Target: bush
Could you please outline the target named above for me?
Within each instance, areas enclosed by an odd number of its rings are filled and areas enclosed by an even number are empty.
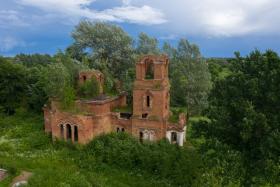
[[[73,107],[74,106],[75,98],[75,92],[74,88],[70,86],[66,86],[63,92],[63,97],[61,98],[62,102],[62,108],[65,109],[69,109]]]
[[[91,80],[84,81],[86,82],[82,84],[79,89],[79,94],[81,97],[89,99],[89,98],[93,98],[99,95],[100,91],[100,83],[94,78],[89,79]]]
[[[102,163],[142,173],[145,172],[153,175],[158,178],[167,179],[173,184],[191,186],[195,180],[199,178],[199,171],[200,161],[199,156],[195,151],[185,147],[181,148],[175,146],[164,140],[157,143],[146,143],[142,144],[136,139],[125,133],[103,135],[95,139],[87,145],[85,146],[84,151],[85,151],[82,155],[81,162],[88,162],[82,166],[84,169],[93,168],[92,164]],[[84,161],[93,157],[97,160],[90,162]]]

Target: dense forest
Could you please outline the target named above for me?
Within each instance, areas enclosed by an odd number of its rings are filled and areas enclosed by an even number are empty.
[[[41,54],[19,54],[13,57],[0,57],[0,168],[8,169],[9,175],[4,181],[0,182],[0,186],[7,186],[20,171],[25,170],[35,173],[29,181],[28,186],[220,186],[276,186],[280,184],[280,58],[276,52],[269,50],[262,52],[255,50],[243,58],[239,52],[234,52],[234,58],[204,58],[197,45],[191,43],[186,39],[179,40],[176,46],[166,43],[160,45],[157,39],[141,32],[136,40],[118,26],[106,23],[94,23],[82,20],[72,31],[73,43],[64,51],[58,51],[55,55]],[[145,54],[167,54],[170,60],[169,75],[170,81],[171,107],[173,112],[185,112],[188,116],[186,145],[182,147],[170,144],[165,140],[152,143],[141,143],[126,133],[102,135],[86,145],[73,145],[67,142],[53,141],[43,130],[42,107],[52,98],[60,98],[64,110],[71,110],[74,100],[81,95],[88,97],[95,97],[98,89],[93,82],[80,89],[76,82],[79,70],[92,69],[100,70],[105,76],[105,91],[109,96],[119,93],[118,82],[128,94],[128,104],[131,105],[132,93],[132,86],[135,76],[135,62]]]

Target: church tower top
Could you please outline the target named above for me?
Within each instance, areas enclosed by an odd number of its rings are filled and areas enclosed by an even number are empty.
[[[168,68],[169,60],[167,56],[165,55],[158,56],[154,55],[146,55],[148,56],[144,56],[141,60],[136,63],[136,80],[149,80],[153,79],[160,80],[168,78]]]

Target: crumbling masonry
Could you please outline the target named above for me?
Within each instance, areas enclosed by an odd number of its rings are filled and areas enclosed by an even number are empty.
[[[154,141],[166,138],[172,143],[176,143],[181,146],[185,140],[186,126],[186,118],[184,114],[180,114],[177,123],[172,123],[168,120],[171,114],[169,109],[170,95],[169,93],[170,87],[168,76],[168,67],[169,61],[166,56],[146,56],[136,63],[136,78],[133,87],[133,113],[123,112],[117,112],[113,109],[126,107],[126,94],[122,93],[115,97],[99,97],[92,100],[75,100],[75,107],[79,112],[70,113],[59,109],[59,102],[53,99],[49,105],[44,107],[45,131],[52,134],[53,139],[61,139],[86,144],[96,136],[112,132],[127,132],[142,141],[148,140]],[[79,72],[79,84],[83,84],[87,80],[94,76],[101,86],[101,93],[104,80],[103,74],[95,70]]]

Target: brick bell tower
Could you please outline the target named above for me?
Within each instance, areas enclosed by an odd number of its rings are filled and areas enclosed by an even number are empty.
[[[133,106],[132,129],[132,133],[137,137],[139,137],[140,141],[145,140],[157,140],[165,137],[167,125],[169,114],[169,107],[170,97],[169,92],[170,88],[168,76],[168,67],[169,61],[166,55],[158,56],[149,55],[144,57],[138,62],[136,64],[136,79],[134,83],[133,94]]]

